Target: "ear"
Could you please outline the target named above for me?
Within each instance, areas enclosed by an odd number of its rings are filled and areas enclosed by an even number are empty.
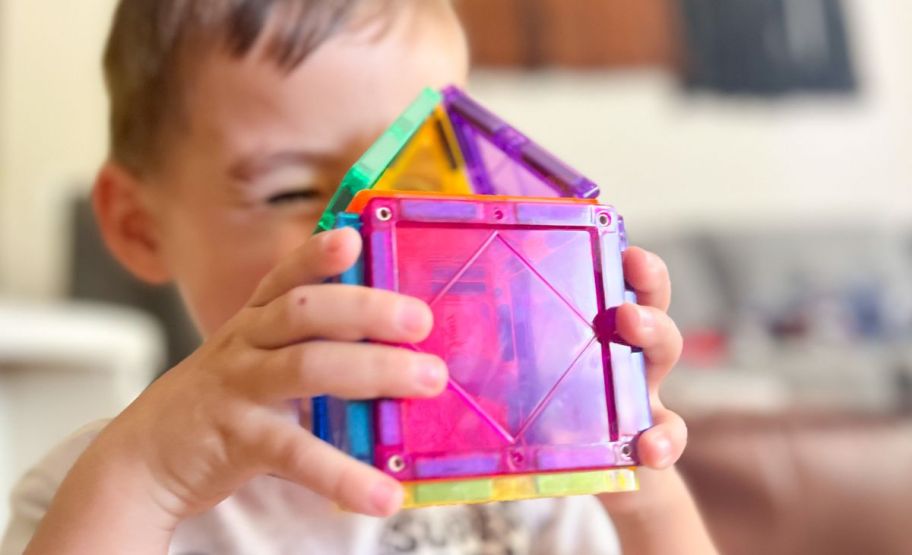
[[[150,203],[148,186],[118,164],[109,161],[100,169],[93,188],[92,199],[96,219],[103,239],[109,250],[120,263],[136,277],[151,284],[163,284],[170,280],[170,275],[164,262],[155,216]]]

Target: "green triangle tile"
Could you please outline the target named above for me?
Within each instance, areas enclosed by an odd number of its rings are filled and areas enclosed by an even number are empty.
[[[441,93],[427,87],[383,134],[362,156],[348,172],[320,218],[316,232],[333,229],[337,213],[344,211],[357,193],[373,187],[387,168],[395,159],[442,100]]]

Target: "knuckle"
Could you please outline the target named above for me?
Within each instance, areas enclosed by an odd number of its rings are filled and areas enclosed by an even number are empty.
[[[413,365],[413,356],[409,353],[400,349],[386,347],[375,350],[374,359],[374,364],[375,368],[380,373],[390,375],[402,370],[403,368],[408,369]]]
[[[294,370],[296,375],[304,377],[308,374],[310,369],[315,365],[320,358],[320,344],[317,342],[307,342],[298,345],[288,350],[286,365]]]
[[[323,392],[315,392],[314,375],[315,370],[320,364],[325,358],[322,342],[308,342],[299,345],[289,350],[285,364],[294,383],[288,384],[289,388],[309,395]]]
[[[253,385],[251,368],[255,368],[262,360],[250,351],[239,349],[225,356],[216,361],[211,361],[214,365],[212,379],[208,385],[212,387],[220,387],[222,392],[237,398],[248,398]]]
[[[273,436],[267,448],[274,465],[284,469],[289,474],[288,478],[300,481],[302,476],[307,476],[313,458],[312,454],[314,447],[311,442],[301,441],[296,437],[290,437],[284,433]]]
[[[390,350],[379,346],[371,347],[367,357],[369,366],[372,370],[368,376],[375,376],[387,374],[390,368],[394,367],[393,354]]]
[[[381,377],[380,381],[383,387],[387,390],[380,393],[390,393],[390,390],[404,386],[408,381],[410,377],[416,374],[421,363],[420,355],[402,349],[392,348],[385,348],[382,353],[377,356],[377,367],[379,371],[377,375]]]
[[[675,359],[681,355],[683,351],[684,341],[682,333],[676,323],[668,315],[658,310],[658,317],[664,320],[668,336],[668,344],[670,347],[670,352]]]
[[[230,443],[234,445],[252,446],[257,444],[262,436],[262,426],[259,419],[250,417],[249,411],[236,406],[232,406],[221,412],[219,427],[222,436]]]
[[[211,451],[217,453],[228,464],[235,467],[243,467],[251,464],[251,457],[260,450],[256,447],[262,442],[263,433],[261,419],[251,418],[250,410],[237,404],[229,403],[213,413],[212,422],[214,433],[211,437],[202,440]]]
[[[416,375],[421,362],[420,355],[398,348],[390,347],[372,346],[367,365],[372,370],[365,374],[366,378],[362,383],[362,394],[372,397],[389,395],[393,396],[403,394],[404,389],[412,389],[412,376]]]
[[[397,358],[390,348],[376,346],[370,348],[370,354],[367,356],[368,362],[366,366],[370,368],[370,371],[365,373],[361,386],[363,389],[362,394],[368,396],[376,396],[388,394],[390,390],[389,384],[392,374],[392,370],[397,366]]]
[[[224,392],[235,393],[242,389],[246,382],[246,370],[250,364],[251,352],[243,338],[232,332],[223,332],[215,335],[205,342],[202,347],[184,361],[193,367],[197,378],[204,381],[208,387],[220,388]]]
[[[365,287],[346,285],[334,285],[326,291],[332,296],[332,301],[323,301],[333,306],[334,314],[325,320],[325,325],[331,328],[331,333],[334,339],[345,341],[354,341],[363,339],[367,323],[376,309],[376,292]]]
[[[677,326],[673,324],[674,350],[676,357],[680,357],[683,352],[684,343],[684,339],[682,334],[680,330]]]
[[[347,492],[348,484],[354,483],[357,478],[356,474],[349,465],[344,465],[339,471],[332,476],[328,476],[327,493],[333,500],[339,501],[343,501],[347,499]]]
[[[363,287],[358,287],[357,292],[353,300],[355,301],[357,306],[369,314],[375,314],[382,311],[384,303],[383,295],[378,291]]]
[[[312,446],[298,442],[286,440],[279,445],[278,455],[282,460],[286,460],[296,476],[300,476],[306,474],[306,470],[310,467]]]
[[[662,278],[667,280],[670,275],[670,271],[668,266],[664,259],[657,255],[651,254],[655,262],[655,266],[657,274]]]
[[[675,414],[676,418],[677,427],[680,434],[681,440],[686,443],[688,436],[689,432],[688,427],[685,420],[681,417]]]
[[[287,384],[287,387],[297,389],[306,389],[309,384],[309,375],[314,363],[314,347],[309,343],[305,343],[289,349],[285,357],[285,361],[286,375],[290,377],[292,384]]]
[[[372,329],[385,329],[392,326],[395,308],[398,295],[385,291],[364,288],[360,288],[359,297],[357,300],[357,309],[364,316],[358,320]]]

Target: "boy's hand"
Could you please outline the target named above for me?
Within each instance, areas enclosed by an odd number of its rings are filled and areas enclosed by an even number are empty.
[[[191,356],[162,377],[108,427],[92,448],[106,451],[105,458],[129,459],[158,505],[178,520],[212,507],[256,474],[271,474],[291,480],[354,511],[377,516],[393,514],[402,503],[401,485],[381,472],[347,456],[302,429],[289,401],[325,394],[351,399],[382,397],[427,397],[439,394],[446,386],[447,370],[439,358],[392,347],[358,342],[366,338],[389,343],[412,343],[422,341],[432,328],[432,311],[421,301],[380,290],[322,283],[327,277],[337,275],[352,265],[360,252],[360,236],[349,229],[317,234],[264,278],[248,304]]]
[[[642,249],[633,247],[625,251],[623,262],[626,281],[636,292],[639,305],[627,304],[618,309],[616,321],[620,337],[630,345],[642,349],[646,360],[647,383],[654,426],[641,435],[637,444],[637,452],[642,466],[660,470],[670,468],[682,454],[687,441],[687,429],[681,417],[664,407],[659,396],[659,390],[662,382],[680,356],[683,344],[682,337],[677,327],[667,314],[671,296],[671,286],[667,266],[659,257]],[[599,496],[609,513],[615,514],[638,510],[651,501],[655,488],[650,487],[650,471],[640,471],[642,487],[640,492],[633,494],[610,494]]]

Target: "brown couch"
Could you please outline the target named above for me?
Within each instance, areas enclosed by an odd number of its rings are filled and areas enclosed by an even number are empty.
[[[690,442],[680,465],[705,515],[711,531],[722,553],[744,555],[758,554],[912,555],[912,414],[885,416],[813,415],[796,413],[771,416],[718,415],[689,420]]]

